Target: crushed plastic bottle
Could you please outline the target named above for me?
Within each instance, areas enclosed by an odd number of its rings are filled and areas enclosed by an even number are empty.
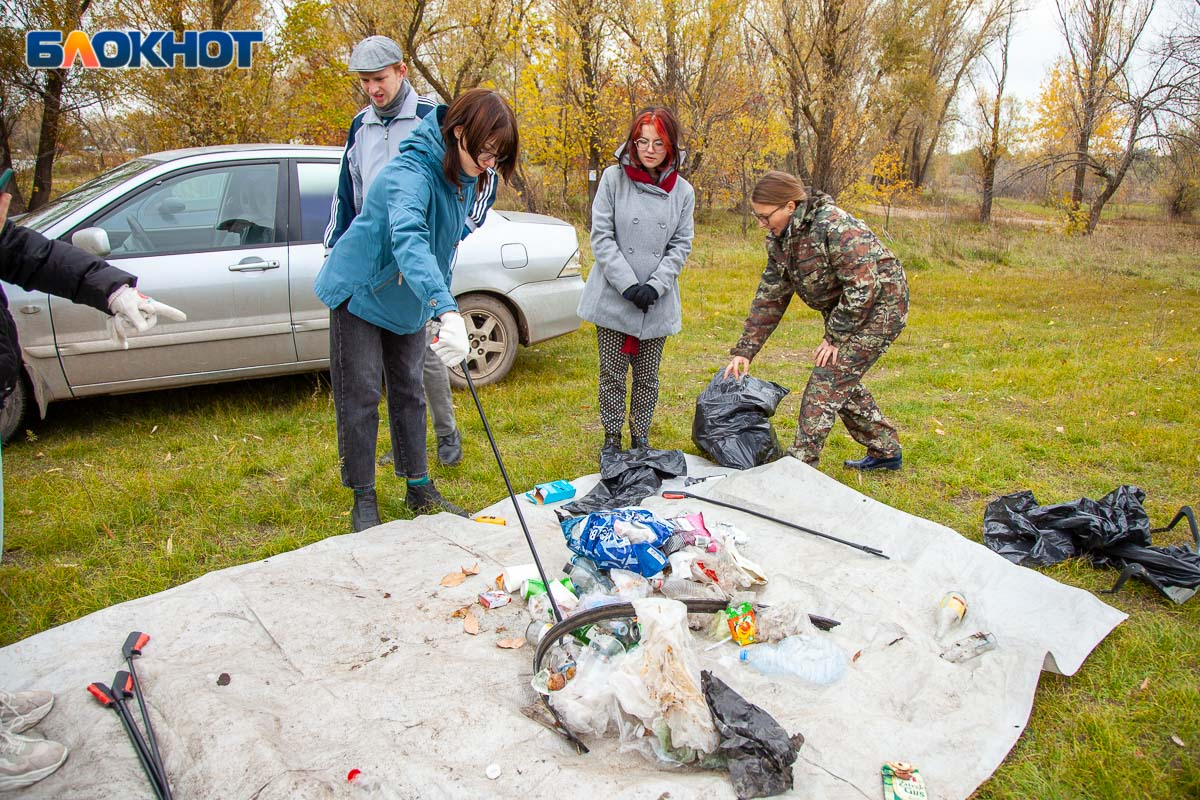
[[[401,794],[385,783],[377,776],[373,774],[368,774],[357,768],[350,770],[346,777],[356,798],[372,798],[372,800],[401,800]]]
[[[581,555],[575,555],[563,568],[564,573],[567,574],[576,589],[576,594],[580,596],[599,588],[606,592],[612,591],[613,583],[607,574],[607,570],[602,570],[593,560]]]
[[[846,656],[833,642],[821,636],[804,634],[785,638],[777,644],[763,643],[742,648],[739,654],[739,660],[749,664],[762,673],[770,675],[791,675],[816,684],[831,684],[843,676],[847,666]]]
[[[955,590],[947,593],[942,597],[937,609],[936,634],[938,638],[944,637],[951,629],[962,621],[967,611],[967,603],[963,595]]]

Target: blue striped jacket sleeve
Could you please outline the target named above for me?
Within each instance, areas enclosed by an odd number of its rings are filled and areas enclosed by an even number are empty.
[[[361,123],[361,113],[354,118],[348,132],[346,145],[342,155],[336,192],[334,194],[331,206],[330,219],[324,234],[324,247],[331,248],[346,230],[357,214],[354,201],[354,188],[350,165],[351,151]]]

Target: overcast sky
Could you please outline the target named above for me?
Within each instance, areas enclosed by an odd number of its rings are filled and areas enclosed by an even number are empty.
[[[1025,103],[1033,103],[1037,98],[1041,83],[1048,69],[1058,56],[1065,53],[1065,46],[1062,34],[1058,28],[1058,19],[1054,0],[1029,0],[1029,10],[1019,15],[1010,54],[1006,91]]]

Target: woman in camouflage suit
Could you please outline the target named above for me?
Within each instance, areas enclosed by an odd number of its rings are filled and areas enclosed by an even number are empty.
[[[861,380],[864,374],[878,360],[906,326],[909,294],[903,267],[864,223],[834,205],[830,197],[820,193],[808,195],[800,182],[790,174],[772,171],[762,177],[751,194],[751,204],[758,223],[767,229],[768,262],[751,305],[742,336],[734,348],[724,376],[738,378],[748,372],[750,363],[779,323],[794,294],[824,317],[824,337],[814,352],[815,365],[804,392],[795,439],[787,453],[815,467],[825,441],[837,417],[841,418],[851,436],[868,449],[865,458],[845,462],[846,466],[863,470],[884,469],[899,470],[903,462],[896,429],[883,415]]]

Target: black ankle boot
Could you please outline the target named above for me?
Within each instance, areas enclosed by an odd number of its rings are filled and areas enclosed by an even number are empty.
[[[621,438],[619,434],[617,435],[606,435],[600,453],[600,460],[603,461],[605,457],[617,454],[621,451]]]
[[[418,485],[408,484],[405,501],[407,506],[417,514],[436,514],[444,511],[464,517],[469,516],[464,509],[446,500],[431,481]]]
[[[352,528],[354,532],[363,531],[381,524],[381,520],[378,512],[376,492],[372,489],[360,493],[356,492],[354,496],[354,503],[351,514]]]
[[[648,440],[648,436],[631,436],[631,449],[649,448]]]

